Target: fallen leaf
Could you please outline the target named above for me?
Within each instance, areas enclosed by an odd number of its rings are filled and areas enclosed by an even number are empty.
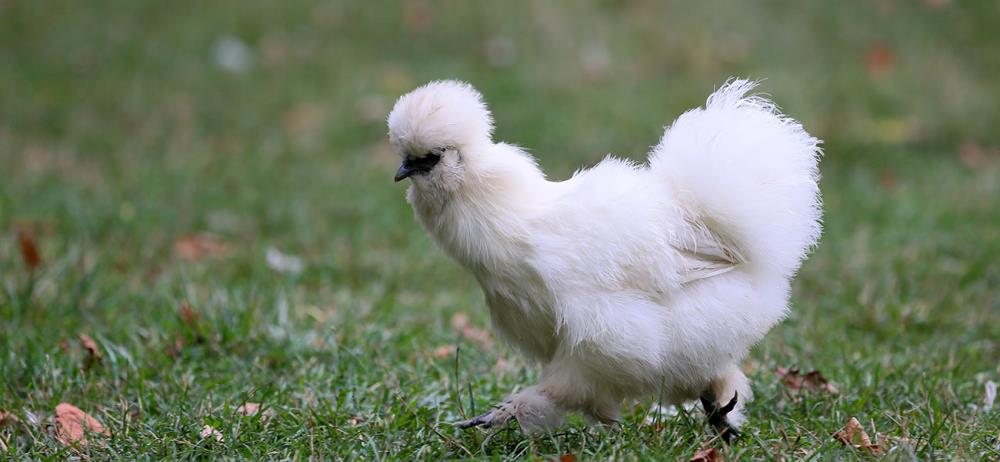
[[[181,336],[177,336],[172,344],[168,345],[165,352],[167,356],[172,358],[178,356],[184,348],[184,341]]]
[[[96,343],[88,334],[79,334],[79,339],[83,347],[88,351],[88,355],[84,368],[86,370],[102,360],[102,354]]]
[[[722,460],[718,452],[715,448],[703,448],[694,454],[690,460],[689,458],[689,462],[721,462]]]
[[[424,1],[418,0],[411,0],[404,5],[403,12],[403,21],[408,32],[412,34],[420,34],[428,31],[432,23],[432,7]]]
[[[834,435],[836,439],[845,445],[859,449],[863,449],[875,453],[879,453],[880,447],[876,444],[872,444],[871,440],[859,422],[855,417],[851,417],[846,426]]]
[[[181,306],[180,313],[181,317],[185,324],[192,326],[196,325],[200,317],[199,313],[193,310],[187,302],[183,302]]]
[[[260,403],[247,402],[237,408],[237,413],[241,414],[245,416],[252,416],[257,414],[260,407]]]
[[[322,105],[311,102],[297,103],[284,113],[284,126],[286,131],[297,140],[307,142],[315,138],[321,134],[327,120],[327,109]]]
[[[465,338],[481,345],[486,348],[493,348],[494,342],[489,331],[472,326],[469,321],[468,316],[462,313],[456,313],[451,320],[451,326]]]
[[[88,442],[85,435],[89,434],[97,434],[110,435],[109,431],[105,429],[101,423],[78,408],[68,403],[60,403],[56,408],[56,415],[57,431],[56,436],[59,441],[66,445],[77,443],[85,446]]]
[[[884,76],[891,70],[895,63],[895,53],[889,46],[883,43],[876,43],[869,46],[865,54],[864,62],[870,76],[874,78],[878,78]]]
[[[823,376],[821,372],[815,370],[802,375],[797,368],[787,369],[780,366],[776,371],[778,375],[782,378],[787,388],[793,391],[798,391],[804,388],[813,391],[824,391],[832,393],[837,393],[838,389]]]
[[[19,421],[18,417],[11,413],[4,411],[0,411],[0,426],[11,426],[16,425]]]
[[[579,58],[584,76],[590,80],[600,80],[608,75],[608,73],[613,67],[612,56],[606,43],[600,41],[596,41],[584,46],[580,51]]]
[[[228,252],[228,246],[217,238],[207,234],[190,234],[179,237],[175,242],[174,247],[175,253],[182,258],[191,261],[198,261],[208,257],[217,257],[226,255]]]
[[[181,306],[179,315],[184,324],[194,335],[194,342],[197,344],[205,343],[206,339],[200,321],[201,315],[185,301]],[[179,336],[174,343],[174,349],[173,353],[179,353],[185,342]],[[172,353],[168,349],[168,354]]]
[[[213,438],[217,442],[222,443],[224,440],[223,436],[220,432],[209,425],[205,425],[200,432],[200,436],[203,438]]]
[[[500,378],[505,377],[507,373],[513,372],[517,370],[514,364],[508,361],[502,356],[500,356],[494,365],[493,369],[496,375]]]
[[[436,348],[432,351],[432,356],[439,359],[453,356],[457,349],[456,345],[443,345]]]
[[[236,413],[250,417],[257,415],[260,411],[260,403],[254,403],[246,402],[236,409]],[[266,409],[262,415],[261,413],[261,418],[269,418],[274,415],[274,411],[270,409]]]
[[[988,149],[973,141],[969,141],[962,144],[959,151],[959,157],[962,163],[971,170],[977,170],[989,166],[990,162],[1000,157],[1000,151],[996,148]]]
[[[883,190],[891,192],[897,189],[898,183],[898,177],[892,169],[887,168],[882,170],[879,174],[878,181]]]
[[[29,271],[34,271],[41,263],[41,259],[34,236],[26,230],[22,229],[17,232],[19,246],[22,258]]]
[[[563,454],[558,457],[558,462],[575,462],[577,457],[573,454]],[[555,459],[552,460],[555,462]]]

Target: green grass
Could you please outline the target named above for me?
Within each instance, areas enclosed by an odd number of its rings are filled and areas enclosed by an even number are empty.
[[[459,431],[448,424],[492,404],[538,374],[503,346],[491,348],[461,338],[449,324],[454,313],[467,313],[475,327],[488,326],[484,303],[475,281],[431,246],[403,200],[403,186],[390,182],[396,164],[385,142],[384,116],[396,96],[429,79],[462,77],[480,87],[495,110],[499,138],[531,147],[552,177],[561,178],[611,151],[639,159],[671,119],[696,104],[730,75],[767,78],[761,88],[827,143],[822,172],[827,225],[822,243],[796,279],[793,314],[757,347],[746,362],[756,391],[744,437],[733,447],[717,446],[727,459],[870,459],[864,452],[843,447],[831,436],[854,415],[892,459],[1000,459],[1000,411],[980,412],[985,380],[1000,381],[1000,162],[997,102],[1000,98],[1000,11],[993,2],[849,2],[671,3],[644,2],[504,3],[489,9],[459,1],[388,4],[277,2],[0,1],[0,405],[23,423],[0,428],[1,458],[186,459],[542,459],[570,452],[580,459],[685,459],[713,437],[696,411],[645,424],[650,401],[629,408],[620,431],[588,430],[578,418],[554,435],[532,438],[515,431]],[[84,448],[66,448],[53,437],[51,416],[59,402],[71,402],[105,423],[113,436]],[[823,371],[840,393],[791,393],[773,371],[780,366]],[[224,35],[245,41],[255,60],[245,72],[233,74],[213,64],[212,47]],[[175,241],[193,233],[208,233],[227,245],[225,254],[190,262],[176,254]],[[29,273],[17,248],[18,229],[36,237],[44,264]],[[264,257],[269,247],[304,258],[301,274],[278,273]],[[89,369],[77,335],[93,336],[105,357]],[[239,416],[234,409],[245,401],[264,403],[270,418]],[[198,435],[205,424],[222,432],[222,444]],[[436,348],[459,344],[459,355],[437,357]],[[199,315],[194,321],[180,314],[185,302]]]

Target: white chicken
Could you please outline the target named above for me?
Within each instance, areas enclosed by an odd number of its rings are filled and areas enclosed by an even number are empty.
[[[548,181],[531,155],[515,145],[492,141],[493,119],[479,92],[464,82],[434,81],[401,97],[388,117],[389,137],[393,149],[403,160],[394,180],[411,179],[407,197],[420,224],[438,246],[475,276],[483,290],[495,331],[514,348],[543,367],[538,383],[515,392],[487,413],[459,424],[463,427],[501,425],[513,419],[527,432],[547,431],[559,426],[566,411],[581,411],[591,422],[617,423],[623,400],[651,395],[675,404],[701,398],[709,421],[727,441],[739,434],[743,407],[752,397],[748,380],[738,365],[750,348],[787,314],[791,278],[821,233],[821,210],[818,183],[819,141],[761,96],[747,96],[756,83],[733,79],[709,97],[705,107],[685,112],[668,128],[643,165],[609,156],[597,165],[561,182]]]

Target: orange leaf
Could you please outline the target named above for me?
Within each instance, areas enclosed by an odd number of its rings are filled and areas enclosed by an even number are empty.
[[[708,447],[710,448],[704,448],[695,453],[689,461],[690,462],[720,462],[722,461],[721,457],[716,449]]]
[[[454,355],[457,349],[456,345],[443,345],[434,349],[431,354],[435,358],[446,358]]]
[[[14,425],[20,422],[17,416],[13,414],[4,411],[0,411],[0,426]]]
[[[882,77],[890,71],[895,63],[895,53],[889,46],[883,43],[874,43],[866,50],[865,57],[865,65],[869,73],[873,77]]]
[[[253,416],[258,413],[260,408],[260,403],[247,402],[237,408],[236,413],[246,416]]]
[[[187,302],[182,303],[180,311],[181,317],[185,324],[193,326],[196,324],[200,316],[196,311],[195,312]]]
[[[172,344],[168,345],[165,351],[165,353],[167,356],[172,358],[178,356],[184,348],[184,340],[181,336],[177,336]]]
[[[96,343],[89,335],[80,333],[79,336],[82,346],[88,351],[88,357],[84,368],[89,369],[94,364],[98,362],[102,359],[102,355]]]
[[[179,237],[175,242],[174,247],[175,253],[182,258],[191,261],[197,261],[207,257],[225,256],[228,252],[228,248],[225,243],[210,235],[204,234],[191,234]]]
[[[42,263],[35,239],[28,231],[21,229],[17,234],[19,246],[23,261],[24,261],[29,271],[33,271]]]
[[[488,331],[471,325],[467,316],[462,313],[456,313],[451,320],[451,326],[465,338],[478,344],[486,348],[490,348],[494,346],[494,342],[491,335]]]
[[[864,449],[873,453],[878,453],[880,449],[878,444],[872,444],[871,440],[859,422],[855,417],[851,417],[846,426],[834,435],[836,439],[845,445],[859,449]]]
[[[812,371],[802,375],[797,368],[788,369],[779,367],[776,371],[788,388],[793,391],[798,391],[804,388],[813,391],[824,391],[834,393],[838,392],[836,386],[831,383],[817,370]]]
[[[224,439],[223,435],[219,431],[208,425],[205,425],[200,432],[200,436],[203,438],[213,438],[216,442],[223,443]]]
[[[408,1],[403,8],[403,21],[409,33],[418,34],[428,31],[432,23],[432,7],[423,1]]]
[[[101,423],[78,408],[68,403],[61,403],[56,407],[57,439],[64,444],[68,444],[80,443],[82,446],[87,444],[86,433],[97,434],[110,435],[109,431],[105,429]]]

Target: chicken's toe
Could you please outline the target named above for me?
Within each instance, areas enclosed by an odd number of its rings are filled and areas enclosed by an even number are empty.
[[[467,420],[459,422],[454,425],[462,429],[466,429],[479,426],[486,428],[505,424],[510,420],[511,416],[501,405],[483,414]]]
[[[707,392],[700,398],[709,422],[717,431],[721,437],[726,443],[730,443],[739,436],[739,432],[735,427],[731,425],[725,416],[735,408],[738,401],[738,392],[734,392],[733,398],[726,404],[720,407],[716,405],[714,394]]]

